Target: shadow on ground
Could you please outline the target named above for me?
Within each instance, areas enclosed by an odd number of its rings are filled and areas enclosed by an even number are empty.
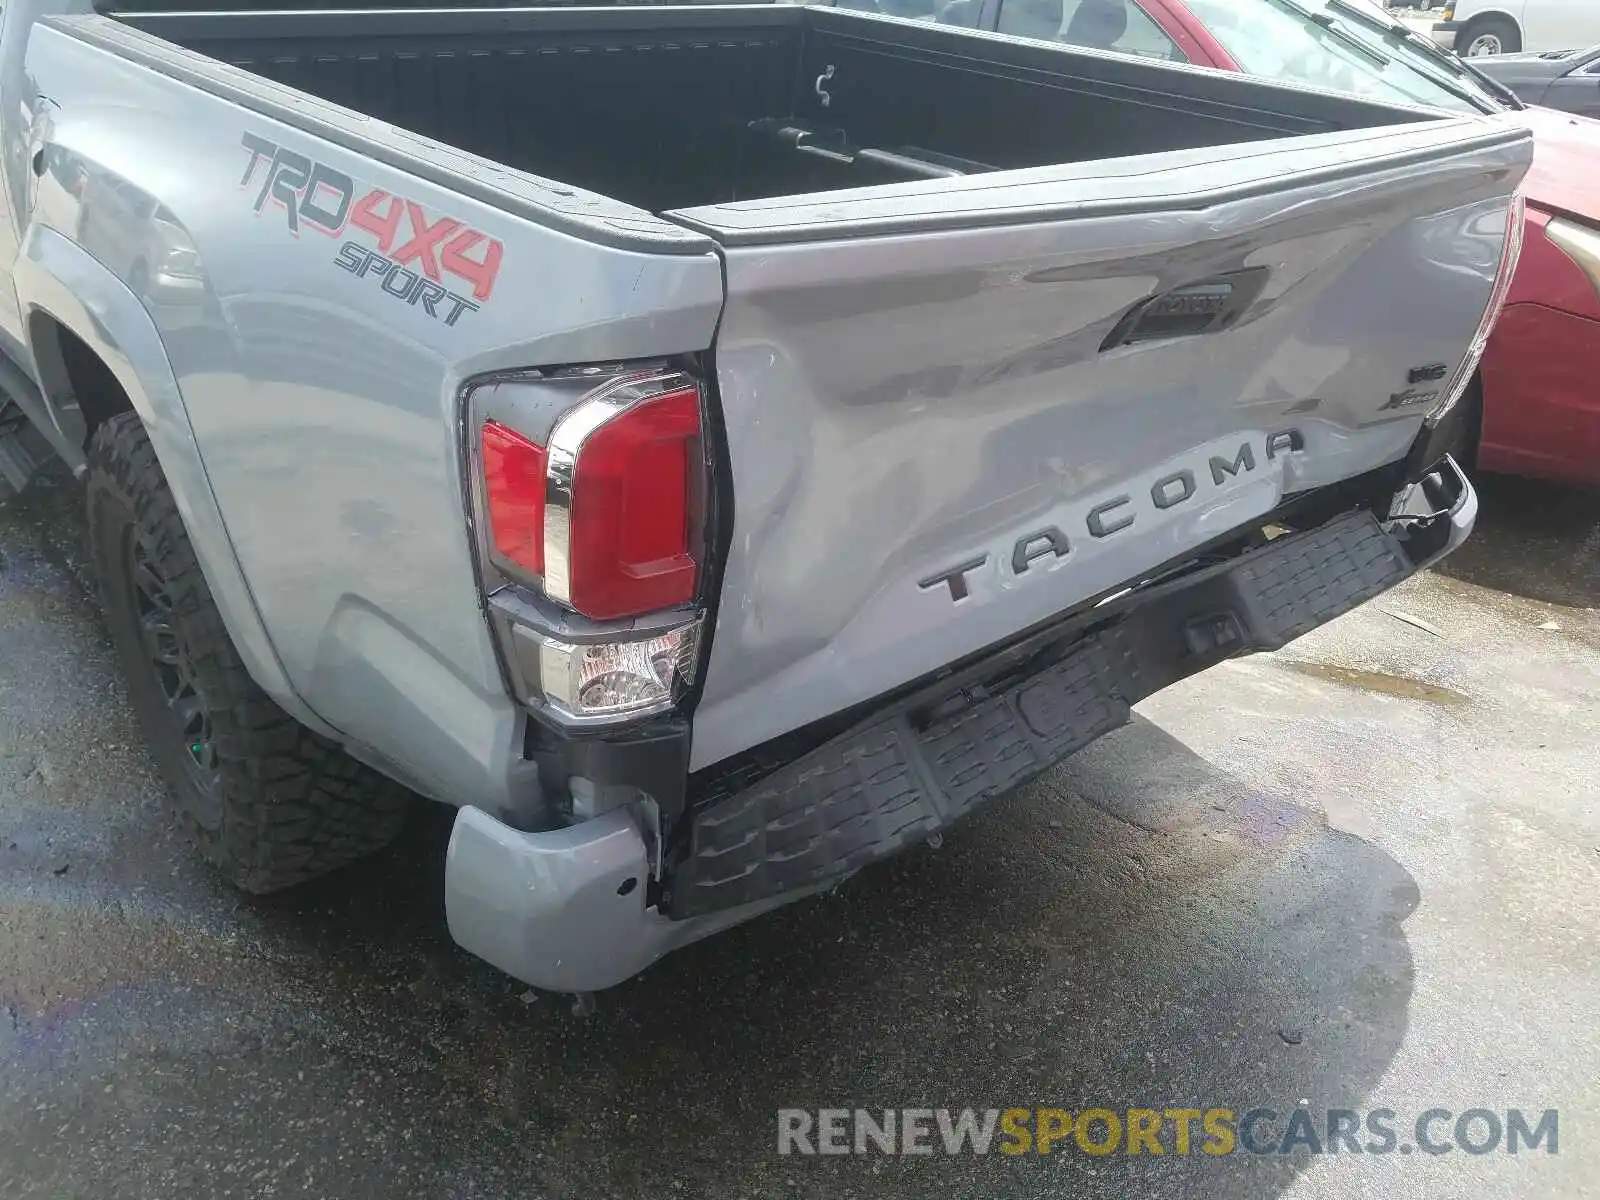
[[[1401,1045],[1413,986],[1403,922],[1419,900],[1412,878],[1385,853],[1323,821],[1313,779],[1296,795],[1253,791],[1143,721],[1120,732],[931,849],[861,875],[835,892],[673,955],[578,1018],[563,998],[533,994],[454,948],[443,929],[439,880],[449,813],[423,810],[403,842],[371,863],[287,896],[247,903],[215,884],[174,835],[143,754],[132,748],[118,684],[81,589],[1,520],[0,637],[0,763],[33,763],[0,777],[0,1195],[557,1196],[1029,1196],[1093,1190],[1153,1196],[1279,1196],[1305,1158],[1090,1158],[1067,1146],[1046,1158],[779,1158],[775,1153],[777,1107],[1230,1107],[1359,1106]],[[91,683],[42,714],[23,694],[50,673]],[[60,739],[89,723],[105,751]]]
[[[1535,480],[1484,474],[1473,476],[1480,503],[1479,520],[1471,538],[1437,568],[1443,574],[1481,586],[1543,602],[1581,608],[1600,607],[1600,490],[1583,490]]]

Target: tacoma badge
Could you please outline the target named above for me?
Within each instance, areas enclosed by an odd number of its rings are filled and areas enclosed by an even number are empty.
[[[1148,489],[1148,508],[1144,505],[1146,493],[1122,493],[1093,504],[1081,517],[1033,529],[1017,538],[1001,560],[1012,576],[1023,576],[1040,560],[1058,561],[1071,556],[1074,536],[1104,541],[1136,525],[1142,518],[1187,504],[1202,492],[1216,492],[1254,474],[1262,462],[1305,449],[1305,439],[1300,430],[1292,428],[1271,433],[1262,440],[1248,438],[1229,451],[1208,454],[1202,463],[1198,450],[1192,467],[1178,466],[1155,480]],[[971,593],[966,577],[989,563],[990,555],[983,552],[917,582],[922,591],[945,586],[952,601],[961,602]]]

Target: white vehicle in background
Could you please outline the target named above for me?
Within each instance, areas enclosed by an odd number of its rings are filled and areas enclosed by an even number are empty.
[[[1600,3],[1595,0],[1455,0],[1442,8],[1441,20],[1433,25],[1432,38],[1438,45],[1466,57],[1519,52],[1571,49],[1600,43]]]

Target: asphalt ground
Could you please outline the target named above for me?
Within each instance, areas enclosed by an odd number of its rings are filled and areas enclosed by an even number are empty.
[[[1487,479],[1480,532],[1445,565],[1279,652],[1226,665],[1144,703],[1139,720],[944,839],[819,897],[672,956],[579,1016],[566,999],[531,992],[454,948],[443,929],[439,880],[449,812],[423,808],[403,843],[369,864],[291,894],[251,901],[221,886],[183,845],[133,723],[83,572],[77,498],[57,487],[0,506],[0,1197],[1013,1197],[1600,1197],[1600,814],[1600,496]],[[1067,1139],[1046,1155],[778,1155],[778,1108],[1040,1108],[1273,1108],[1281,1131],[1295,1109],[1394,1110],[1394,1152],[1176,1154],[1092,1156]],[[1559,1151],[1408,1153],[1417,1113],[1558,1110]]]

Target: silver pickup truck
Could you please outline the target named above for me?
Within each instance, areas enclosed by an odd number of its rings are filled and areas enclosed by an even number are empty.
[[[458,808],[445,871],[449,928],[462,946],[535,986],[581,992],[624,981],[673,948],[823,887],[934,834],[1120,724],[1141,697],[1229,657],[1282,645],[1449,553],[1470,531],[1477,502],[1448,452],[1470,375],[1517,259],[1517,186],[1532,153],[1525,129],[1153,62],[808,5],[531,9],[222,11],[9,0],[0,41],[5,216],[0,221],[0,466],[19,486],[48,449],[85,482],[94,562],[132,700],[198,849],[243,889],[262,892],[311,878],[382,846],[405,820],[411,791]]]

